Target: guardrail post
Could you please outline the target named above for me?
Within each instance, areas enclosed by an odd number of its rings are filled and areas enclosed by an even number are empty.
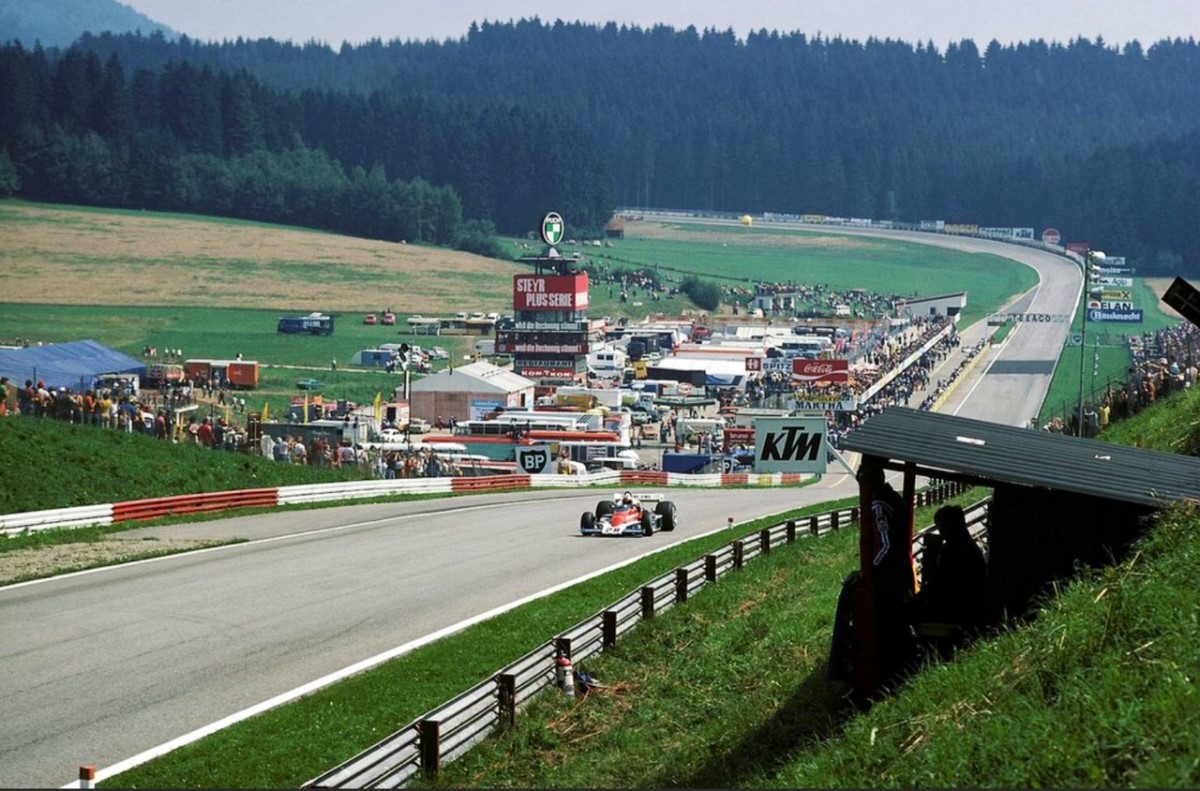
[[[712,554],[705,555],[705,578],[708,583],[717,582],[717,557]]]
[[[421,768],[424,773],[431,775],[437,775],[440,770],[440,721],[424,719],[417,723],[418,730]]]
[[[616,646],[617,639],[618,614],[615,610],[607,610],[602,613],[602,638],[604,649],[610,649]]]
[[[854,523],[859,522],[859,506],[853,506],[850,510],[850,521]]]
[[[786,523],[786,542],[790,544],[794,543],[796,539],[796,524],[795,520],[788,520]]]
[[[770,539],[770,534],[769,529],[765,528],[760,531],[760,550],[763,555],[767,555],[771,552]]]
[[[925,501],[925,492],[916,492],[916,506],[920,507],[924,507],[927,503]]]
[[[572,659],[572,640],[568,637],[559,637],[555,639],[556,650],[567,659]]]
[[[679,604],[686,602],[688,595],[689,571],[686,567],[681,567],[676,569],[675,591],[676,595],[676,603]]]
[[[835,511],[830,512],[830,527],[831,531],[835,531],[839,529],[839,512],[835,510]]]
[[[733,567],[740,570],[743,566],[744,558],[744,547],[742,539],[737,541],[733,542]]]
[[[812,536],[819,536],[819,517],[816,515],[812,515],[810,519],[809,529]]]
[[[649,586],[645,586],[641,588],[641,597],[642,615],[643,619],[650,619],[654,617],[655,611],[655,592],[653,587]]]
[[[515,726],[517,705],[516,696],[517,677],[513,674],[504,673],[497,677],[499,697],[499,711],[501,721],[511,728]]]

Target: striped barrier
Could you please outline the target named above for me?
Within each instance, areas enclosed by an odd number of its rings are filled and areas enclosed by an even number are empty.
[[[500,475],[498,476],[485,476],[454,478],[450,479],[452,492],[478,492],[497,491],[517,489],[528,489],[531,485],[531,475]]]
[[[669,473],[658,471],[628,470],[620,470],[620,484],[625,485],[668,485],[669,479]]]
[[[272,507],[278,504],[277,489],[273,488],[255,489],[182,495],[122,502],[112,505],[112,522],[137,521],[175,515],[200,513],[250,507]]]
[[[800,483],[806,476],[798,473],[752,474],[690,474],[640,470],[607,470],[585,475],[540,474],[373,480],[304,485],[192,494],[5,515],[0,516],[0,534],[14,534],[45,529],[105,525],[192,513],[210,513],[233,509],[372,498],[406,494],[438,494],[516,490],[537,487],[555,488],[651,486],[715,487],[725,485],[792,485]]]

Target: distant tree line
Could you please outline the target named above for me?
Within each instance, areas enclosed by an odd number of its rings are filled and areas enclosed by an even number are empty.
[[[601,154],[576,125],[519,108],[440,107],[424,100],[310,90],[294,94],[267,87],[246,71],[221,72],[188,63],[169,63],[158,73],[143,69],[129,77],[115,53],[102,62],[97,54],[75,46],[56,58],[15,44],[0,48],[0,194],[60,202],[202,213],[321,228],[370,238],[452,245],[484,254],[505,255],[492,239],[498,226],[514,234],[534,229],[549,207],[574,215],[577,227],[602,227],[612,213],[611,180]]]
[[[1200,273],[1200,101],[1200,47],[1193,39],[1110,47],[1101,39],[977,46],[969,39],[945,47],[872,39],[861,42],[757,30],[741,41],[730,31],[531,21],[473,26],[463,38],[446,42],[382,41],[343,47],[243,40],[209,43],[132,35],[86,35],[75,53],[20,53],[58,71],[69,57],[103,89],[113,56],[132,74],[127,92],[140,124],[187,143],[186,151],[230,158],[261,149],[274,153],[308,146],[345,168],[382,166],[389,179],[422,180],[455,190],[465,217],[484,220],[509,233],[529,228],[545,208],[557,209],[574,228],[598,228],[613,205],[755,213],[765,211],[1061,229],[1066,241],[1083,241],[1133,260],[1146,271]],[[0,146],[22,170],[18,150],[3,136]],[[147,87],[162,98],[157,105],[138,103]],[[34,124],[46,130],[58,117],[38,117]],[[205,150],[220,130],[223,148]]]

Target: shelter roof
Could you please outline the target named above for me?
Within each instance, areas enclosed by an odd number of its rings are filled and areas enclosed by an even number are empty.
[[[94,377],[104,373],[132,373],[145,377],[147,364],[92,340],[77,341],[14,349],[0,349],[0,376],[5,376],[18,385],[23,384],[25,379],[42,380],[50,387],[66,387],[77,390],[91,388]]]
[[[483,392],[512,393],[534,388],[534,382],[512,371],[483,361],[446,369],[415,381],[411,385],[411,392]]]
[[[1155,506],[1177,499],[1200,499],[1200,458],[1180,455],[936,413],[893,407],[875,416],[843,438],[842,448],[886,459],[894,469],[912,463],[920,475],[968,480],[985,485],[1002,483],[1071,492],[1099,498]]]

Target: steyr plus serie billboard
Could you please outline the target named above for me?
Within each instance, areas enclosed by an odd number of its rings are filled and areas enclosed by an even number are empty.
[[[569,275],[514,275],[513,288],[513,306],[515,311],[570,311],[583,310],[588,307],[588,278],[586,272]]]

